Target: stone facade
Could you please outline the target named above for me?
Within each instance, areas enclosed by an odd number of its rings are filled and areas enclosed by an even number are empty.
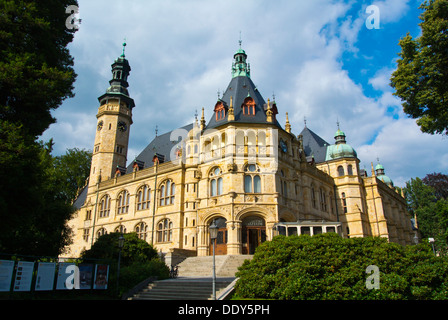
[[[78,210],[69,224],[74,232],[73,244],[66,251],[72,256],[79,256],[83,250],[89,249],[96,239],[104,233],[117,232],[134,232],[165,254],[190,256],[210,254],[209,226],[214,222],[219,228],[216,250],[217,254],[239,255],[253,253],[258,245],[276,235],[276,225],[280,222],[341,222],[341,236],[348,237],[380,236],[402,244],[410,244],[414,234],[404,198],[391,186],[380,180],[373,169],[370,177],[360,170],[356,153],[344,153],[316,162],[306,150],[302,135],[291,134],[291,125],[288,120],[284,130],[276,120],[277,107],[275,102],[262,101],[248,75],[235,75],[225,94],[218,102],[209,125],[205,122],[204,109],[201,120],[181,130],[183,140],[172,145],[169,154],[156,155],[159,151],[152,152],[153,157],[144,156],[145,151],[125,168],[133,103],[127,92],[127,82],[119,82],[119,76],[127,78],[130,72],[117,74],[113,70],[127,64],[124,55],[112,65],[114,77],[122,89],[110,90],[101,97],[97,116],[98,123],[89,182],[76,203]],[[241,48],[234,56],[240,62],[246,56]],[[245,90],[243,100],[238,98],[238,84]],[[261,120],[253,121],[255,113]]]

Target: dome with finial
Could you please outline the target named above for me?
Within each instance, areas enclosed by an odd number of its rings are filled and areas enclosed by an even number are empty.
[[[379,162],[375,168],[376,177],[383,182],[389,186],[392,186],[393,188],[393,182],[386,174],[385,176],[385,171],[383,165],[382,166]]]
[[[346,137],[345,133],[339,129],[339,123],[338,125],[338,129],[334,136],[335,140],[335,144],[333,145],[328,146],[327,149],[326,157],[325,161],[335,160],[336,159],[348,157],[351,158],[356,158],[357,154],[355,150],[348,144],[347,144],[345,139]]]

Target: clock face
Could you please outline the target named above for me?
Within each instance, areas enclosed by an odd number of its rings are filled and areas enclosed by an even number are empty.
[[[103,127],[103,121],[102,120],[98,122],[97,126],[97,130],[100,131]]]
[[[285,141],[281,139],[280,142],[280,146],[282,151],[285,153],[289,150],[288,149],[287,145]]]
[[[127,130],[127,126],[125,122],[121,121],[119,121],[118,124],[118,129],[123,132],[125,132]]]

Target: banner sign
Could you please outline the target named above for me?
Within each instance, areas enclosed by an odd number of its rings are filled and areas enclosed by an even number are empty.
[[[14,291],[30,291],[34,268],[34,262],[19,261],[17,264],[17,268],[15,280],[14,285]]]
[[[38,267],[35,286],[35,291],[49,291],[53,290],[55,275],[55,273],[56,263],[48,262],[39,262]]]
[[[95,268],[95,272],[94,289],[107,289],[108,281],[109,269],[109,265],[96,265]]]
[[[4,260],[0,260],[0,292],[9,291],[10,291],[11,284],[13,273],[15,262],[16,261]]]

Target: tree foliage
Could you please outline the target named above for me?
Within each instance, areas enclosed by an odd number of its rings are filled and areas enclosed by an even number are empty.
[[[70,204],[60,197],[58,180],[53,177],[54,160],[51,154],[52,143],[42,143],[36,140],[55,120],[50,112],[59,107],[63,100],[73,96],[73,85],[76,75],[73,69],[73,60],[66,46],[73,40],[74,31],[66,28],[65,23],[67,16],[65,10],[68,5],[77,5],[77,0],[0,0],[0,182],[0,250],[9,253],[41,255],[58,255],[63,247],[68,244],[70,231],[65,224],[72,212]]]
[[[123,234],[125,240],[121,253],[121,260],[122,266],[129,266],[137,262],[146,262],[158,258],[157,251],[149,244],[145,241],[138,238],[137,234],[135,232],[131,233],[127,233]],[[84,251],[81,256],[84,259],[96,259],[117,260],[119,251],[118,246],[118,240],[122,233],[116,232],[112,233],[106,234],[98,238],[98,239],[89,250]]]
[[[415,119],[423,132],[433,134],[448,134],[448,109],[446,108],[448,100],[448,0],[426,0],[420,7],[423,11],[420,17],[421,21],[420,26],[423,34],[414,40],[409,33],[398,42],[401,47],[398,62],[398,68],[391,76],[391,85],[395,90],[394,94],[402,99],[402,104],[404,112]]]
[[[414,178],[407,182],[404,189],[408,205],[408,209],[411,214],[417,218],[418,228],[422,238],[434,238],[436,242],[436,246],[438,251],[443,254],[447,252],[448,238],[448,199],[446,196],[448,192],[448,176],[441,173],[433,173],[427,175],[424,179]]]
[[[68,149],[65,154],[54,158],[53,171],[52,177],[59,185],[59,196],[67,202],[71,202],[75,199],[79,192],[86,184],[86,180],[89,176],[91,163],[92,153],[86,150],[81,150],[77,148]]]
[[[388,243],[386,239],[375,237],[345,239],[335,234],[322,234],[313,236],[306,235],[286,237],[278,236],[258,247],[252,261],[246,260],[237,275],[239,279],[236,285],[236,296],[246,298],[258,298],[288,300],[333,300],[348,299],[352,300],[403,299],[448,299],[448,262],[445,258],[435,257],[428,243],[406,247],[393,243]],[[369,274],[365,272],[369,265],[376,265],[379,269],[379,289],[368,289],[366,285]]]
[[[0,120],[12,123],[21,123],[28,134],[35,136],[41,135],[55,120],[51,115],[51,111],[59,107],[63,100],[73,96],[73,85],[76,75],[73,69],[73,60],[66,46],[73,40],[74,30],[67,29],[65,22],[68,16],[65,11],[68,5],[77,5],[77,0],[0,0]]]

